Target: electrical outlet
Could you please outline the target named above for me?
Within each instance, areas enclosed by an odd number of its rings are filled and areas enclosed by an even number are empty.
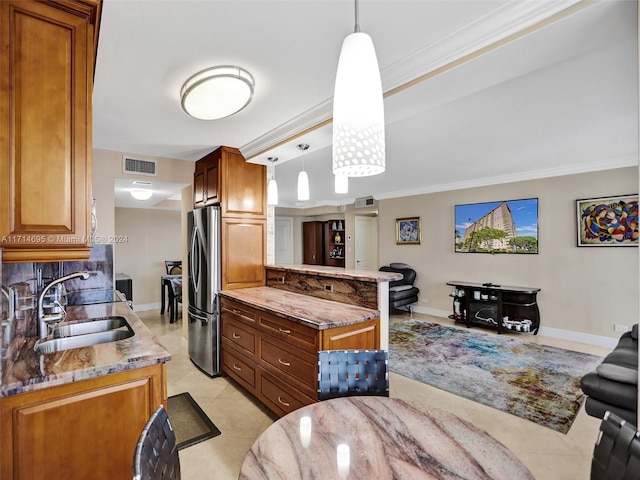
[[[333,292],[333,285],[329,284],[331,285],[325,285],[325,290],[329,292]]]
[[[614,331],[617,332],[625,332],[629,331],[629,327],[627,325],[615,324],[614,325]]]

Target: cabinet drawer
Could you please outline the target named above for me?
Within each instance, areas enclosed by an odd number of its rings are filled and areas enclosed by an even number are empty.
[[[224,317],[222,323],[222,337],[230,342],[246,355],[253,358],[255,361],[256,351],[256,330],[248,328],[244,323],[238,322],[234,319]]]
[[[235,380],[245,388],[251,392],[256,392],[256,370],[257,366],[252,362],[229,348],[222,348],[222,358],[223,372],[227,374]]]
[[[223,318],[231,318],[255,328],[258,315],[257,316],[257,311],[238,302],[224,298],[221,298],[221,311]]]
[[[318,351],[318,340],[319,330],[274,316],[261,313],[258,327],[261,331],[266,333],[275,338],[314,354]]]
[[[311,391],[317,390],[317,354],[313,356],[306,354],[293,348],[289,345],[281,345],[267,338],[260,337],[260,355],[261,365],[266,368],[282,373],[301,383]]]
[[[315,400],[297,391],[290,386],[283,384],[273,376],[263,370],[261,374],[260,391],[260,399],[273,411],[282,416],[302,407],[316,402]]]

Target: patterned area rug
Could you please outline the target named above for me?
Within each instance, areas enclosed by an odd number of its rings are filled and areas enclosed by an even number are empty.
[[[390,326],[389,366],[391,371],[446,391],[526,419],[560,432],[567,434],[584,399],[578,383],[584,374],[595,369],[603,358],[597,356],[533,343],[511,337],[495,335],[471,329],[451,327],[413,319],[398,322]]]

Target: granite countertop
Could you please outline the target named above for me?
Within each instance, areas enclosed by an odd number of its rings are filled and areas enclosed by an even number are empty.
[[[354,324],[379,317],[380,311],[318,298],[302,294],[294,293],[271,287],[253,287],[240,289],[223,291],[219,294],[226,298],[232,299],[244,304],[279,316],[295,322],[309,326],[318,330],[322,330]]]
[[[403,275],[399,273],[368,270],[344,269],[346,268],[302,264],[304,265],[266,265],[266,269],[281,271],[288,271],[329,277],[359,280],[365,282],[374,282],[378,283],[389,282],[402,279]]]
[[[62,325],[92,318],[100,318],[117,315],[125,318],[134,332],[132,337],[114,342],[99,344],[94,346],[67,350],[54,353],[41,354],[34,352],[34,345],[39,338],[22,334],[14,334],[9,347],[7,356],[3,361],[0,397],[26,392],[33,391],[131,369],[167,362],[172,357],[128,305],[122,302],[115,302],[80,306],[68,306],[66,319]]]

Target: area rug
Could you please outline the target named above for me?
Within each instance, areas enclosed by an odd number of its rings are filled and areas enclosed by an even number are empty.
[[[408,319],[390,325],[389,348],[389,363],[391,371],[443,390],[509,413],[563,433],[568,432],[584,399],[584,395],[579,387],[581,377],[586,373],[595,369],[603,358],[597,356],[538,344],[504,335],[500,336],[466,328],[458,328],[412,319]]]
[[[209,418],[188,392],[185,392],[168,398],[167,412],[176,436],[176,442],[179,450],[219,435],[220,431]]]

